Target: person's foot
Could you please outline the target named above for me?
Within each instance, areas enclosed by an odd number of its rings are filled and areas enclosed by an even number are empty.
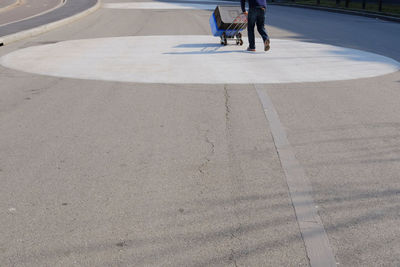
[[[264,50],[267,51],[270,49],[270,41],[268,38],[266,41],[265,39],[264,46]]]
[[[255,52],[257,50],[249,47],[248,46],[247,51],[251,52]]]

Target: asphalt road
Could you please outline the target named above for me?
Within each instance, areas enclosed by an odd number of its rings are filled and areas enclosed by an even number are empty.
[[[210,35],[208,21],[211,11],[186,9],[135,9],[104,8],[77,22],[34,38],[24,40],[0,48],[0,57],[29,47],[39,67],[26,67],[23,72],[0,65],[0,266],[308,266],[309,262],[289,190],[285,163],[278,153],[273,124],[267,121],[258,92],[268,93],[295,157],[313,189],[312,197],[327,234],[332,251],[339,266],[398,266],[400,262],[400,134],[400,72],[351,80],[307,82],[244,84],[229,82],[218,84],[200,84],[180,83],[182,77],[172,76],[169,83],[154,83],[150,81],[167,70],[148,56],[149,64],[134,65],[135,59],[153,47],[151,40],[162,42],[165,35]],[[280,49],[275,39],[338,46],[375,53],[400,61],[400,24],[360,17],[272,5],[268,12],[267,26],[272,39],[270,55]],[[66,78],[66,73],[83,66],[82,72],[109,71],[149,73],[149,82],[142,83],[113,80]],[[370,62],[344,49],[340,58],[312,59],[321,64],[302,71],[318,73],[324,70],[325,61],[339,62],[330,70],[335,77],[337,68],[362,62],[369,66]],[[124,47],[107,43],[108,51],[98,41],[98,47],[80,39],[127,37],[148,36],[128,44],[133,54],[125,53]],[[203,53],[215,53],[215,58],[234,53],[199,42],[179,49],[198,49]],[[56,57],[61,67],[45,76],[34,73],[44,71],[44,63]],[[91,56],[113,60],[114,51],[122,51],[121,65],[115,66],[112,60],[98,66]],[[240,69],[242,62],[235,56],[237,65],[225,67],[233,72],[238,69],[245,78],[257,69]],[[265,63],[265,72],[287,63],[274,57]],[[297,65],[310,59],[299,50],[291,64]],[[84,65],[69,60],[72,54],[87,60]],[[246,60],[255,61],[265,53],[249,55],[244,53]],[[177,57],[169,62],[171,68],[186,61]],[[76,40],[76,51],[66,45],[67,40]],[[208,59],[204,56],[200,63],[207,69]],[[14,61],[29,59],[15,54]],[[42,48],[50,54],[36,54]]]
[[[13,7],[13,6],[18,4],[20,2],[17,0],[2,0],[4,1],[0,1],[0,12],[6,11],[5,10]]]
[[[48,24],[74,15],[84,11],[97,3],[97,0],[70,0],[66,1],[58,0],[33,1],[27,0],[23,0],[23,5],[9,10],[1,14],[2,24],[0,21],[0,37],[31,29],[39,26]]]
[[[27,0],[22,0],[16,4],[18,5],[13,5],[6,9],[1,13],[0,20],[0,26],[18,21],[44,13],[52,10],[58,7],[63,4],[64,0],[43,0],[39,1]]]

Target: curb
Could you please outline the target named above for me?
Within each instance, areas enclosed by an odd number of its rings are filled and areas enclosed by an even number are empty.
[[[96,4],[92,7],[82,12],[66,18],[47,24],[31,29],[8,35],[0,37],[0,46],[6,45],[16,41],[31,37],[36,36],[54,29],[64,25],[68,24],[84,17],[94,12],[100,8],[101,4],[101,0],[98,0]]]
[[[317,6],[299,4],[285,3],[273,2],[269,2],[270,5],[285,6],[303,8],[318,10],[331,12],[336,13],[340,13],[345,14],[362,16],[371,18],[380,19],[388,21],[396,22],[400,23],[400,17],[396,17],[387,15],[383,15],[375,13],[348,10],[342,9]]]

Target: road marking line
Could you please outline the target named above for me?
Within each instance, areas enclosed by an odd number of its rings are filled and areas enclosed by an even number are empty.
[[[309,259],[311,267],[319,267],[336,266],[336,261],[321,219],[318,213],[312,197],[312,186],[302,167],[296,158],[292,148],[287,138],[286,133],[275,108],[265,89],[260,85],[254,85],[263,106],[265,114],[269,123],[274,141],[282,167],[284,171],[291,199],[295,212],[300,231],[305,245],[307,255]]]
[[[0,13],[8,11],[17,7],[23,4],[24,4],[25,1],[23,0],[16,0],[15,2],[9,5],[2,8],[0,8]]]
[[[0,25],[0,27],[3,26],[9,25],[15,23],[30,19],[49,13],[61,7],[65,4],[67,0],[60,0],[58,5],[53,7],[53,8],[46,10],[43,11],[43,12],[24,18],[18,20],[5,23]],[[22,3],[25,3],[25,0],[22,0]],[[26,5],[26,7],[31,7],[30,5]]]
[[[12,34],[0,37],[0,46],[6,45],[10,43],[15,42],[19,40],[35,36],[49,31],[80,19],[94,12],[100,8],[101,4],[101,0],[97,0],[97,3],[93,6],[81,12],[66,18],[30,29]],[[64,0],[63,3],[66,3],[67,0]]]

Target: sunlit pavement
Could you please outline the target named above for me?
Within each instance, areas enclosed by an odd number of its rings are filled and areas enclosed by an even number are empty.
[[[271,50],[265,53],[259,40],[256,53],[244,52],[246,46],[220,46],[219,39],[210,35],[208,21],[211,2],[134,2],[105,1],[103,8],[81,20],[45,34],[8,45],[0,48],[0,184],[0,266],[98,266],[208,266],[212,265],[261,266],[316,266],[316,260],[327,260],[314,254],[320,243],[334,258],[327,263],[348,266],[397,266],[400,258],[399,201],[400,142],[399,137],[400,61],[400,25],[366,18],[311,10],[270,6],[267,17],[267,28],[271,37]]]

